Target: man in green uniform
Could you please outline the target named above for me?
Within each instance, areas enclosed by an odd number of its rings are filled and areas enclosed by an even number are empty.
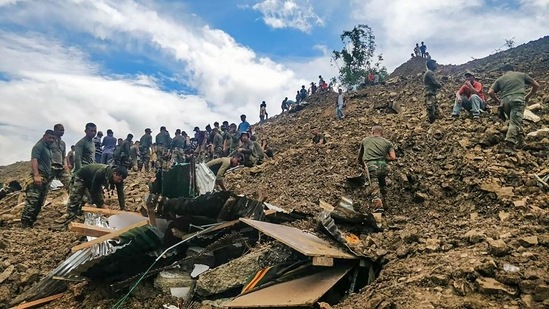
[[[123,188],[124,187],[123,180],[127,177],[128,173],[127,168],[120,166],[111,166],[103,164],[91,164],[83,167],[75,173],[73,183],[70,190],[68,207],[67,208],[67,214],[60,218],[55,222],[67,224],[75,219],[81,212],[82,203],[87,189],[91,196],[91,203],[96,205],[99,208],[103,208],[104,204],[103,189],[110,190],[116,189],[118,198],[119,206],[121,210],[125,210],[125,198]]]
[[[314,144],[319,144],[321,145],[326,144],[326,140],[323,134],[320,133],[318,128],[316,127],[315,126],[312,130],[312,136],[313,134],[312,140]]]
[[[185,149],[187,145],[186,140],[186,139],[181,133],[181,131],[182,130],[178,129],[175,131],[175,135],[171,142],[171,146],[170,147],[172,154],[172,160],[176,163],[184,163],[185,161]]]
[[[145,171],[148,172],[149,170],[149,164],[151,156],[151,151],[150,149],[152,145],[152,140],[151,131],[150,127],[145,129],[145,133],[140,139],[140,150],[142,163],[145,167]]]
[[[372,135],[364,139],[361,144],[358,159],[359,163],[366,172],[367,172],[369,184],[369,188],[368,192],[374,207],[379,211],[383,210],[383,204],[382,197],[386,192],[386,186],[385,177],[387,176],[388,172],[387,160],[392,161],[396,160],[396,155],[392,143],[383,137],[383,130],[381,126],[374,126],[372,129]]]
[[[223,156],[223,138],[221,134],[220,133],[218,128],[213,128],[214,136],[212,142],[212,148],[213,159],[218,158]]]
[[[74,167],[75,172],[84,166],[95,163],[95,144],[93,143],[93,139],[96,135],[97,128],[94,123],[87,123],[85,127],[85,136],[81,140],[77,142],[75,146]]]
[[[438,80],[437,80],[434,72],[437,68],[437,64],[435,60],[431,59],[426,61],[426,67],[427,69],[423,77],[425,103],[430,123],[434,122],[438,116],[438,105],[436,96],[438,91],[442,86]]]
[[[21,217],[21,224],[22,228],[31,228],[36,220],[47,195],[48,190],[51,179],[51,158],[52,160],[51,146],[57,137],[54,131],[50,130],[47,130],[40,141],[38,141],[32,149],[31,154],[31,172],[26,191],[25,205]]]
[[[168,153],[168,150],[171,144],[171,139],[170,135],[165,126],[161,126],[163,127],[160,127],[160,132],[156,135],[155,140],[157,148],[157,159],[161,168],[166,168],[165,164]]]
[[[254,151],[257,156],[256,164],[260,166],[263,162],[265,157],[265,153],[262,146],[261,145],[257,140],[257,138],[255,135],[250,137],[250,140],[254,147]]]
[[[66,152],[66,147],[65,142],[61,139],[64,134],[64,126],[61,124],[56,124],[53,130],[57,138],[54,141],[51,146],[52,160],[51,158],[52,174],[52,179],[56,178],[61,181],[64,187],[68,190],[70,181],[69,170],[66,160],[65,156]]]
[[[226,191],[226,188],[224,184],[224,177],[225,173],[229,168],[237,166],[242,162],[243,158],[241,154],[238,153],[233,156],[229,158],[230,157],[224,157],[215,159],[210,161],[206,164],[212,171],[216,176],[216,184],[224,191]]]
[[[504,150],[507,153],[512,153],[516,151],[516,147],[521,148],[523,145],[525,136],[522,125],[525,106],[529,99],[535,94],[539,87],[539,83],[526,74],[519,72],[515,72],[512,65],[506,64],[501,69],[505,74],[498,78],[489,89],[488,94],[491,98],[501,106],[508,105],[510,109],[509,120],[509,124],[505,139],[506,143]],[[525,85],[530,85],[533,89],[526,95]],[[499,98],[495,94],[499,93]]]
[[[132,133],[128,134],[126,139],[122,142],[121,148],[120,159],[120,164],[118,165],[126,167],[127,169],[131,169],[132,165],[131,156],[130,158],[133,135]]]
[[[242,164],[247,167],[251,167],[255,165],[257,162],[257,158],[258,156],[255,149],[254,145],[249,139],[249,134],[248,132],[244,132],[242,133],[241,134],[241,144],[239,148],[238,147],[238,152],[242,154],[244,158],[244,160]]]
[[[227,132],[226,137],[224,144],[224,151],[227,155],[231,155],[233,153],[238,149],[240,140],[240,136],[238,132],[237,133],[237,128],[236,124],[232,123],[231,123],[229,127],[229,131]]]

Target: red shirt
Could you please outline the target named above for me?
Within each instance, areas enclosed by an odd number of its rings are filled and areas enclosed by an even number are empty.
[[[476,81],[473,81],[472,85],[474,89],[478,91],[479,92],[478,95],[482,100],[485,100],[485,97],[482,90],[482,84]],[[460,95],[464,95],[469,99],[472,94],[471,90],[464,84],[459,90],[458,92]]]

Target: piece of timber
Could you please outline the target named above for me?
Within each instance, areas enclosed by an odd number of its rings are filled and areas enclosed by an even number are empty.
[[[329,212],[332,212],[334,210],[334,206],[333,206],[330,204],[322,200],[319,200],[319,206],[323,209]]]
[[[334,265],[334,261],[333,258],[320,256],[317,256],[312,258],[312,265],[317,266],[325,266],[330,267]]]
[[[115,215],[125,213],[140,215],[142,215],[142,214],[138,212],[126,211],[112,209],[104,208],[99,208],[93,207],[85,206],[81,208],[83,212],[93,213],[105,215],[111,216],[109,215]]]
[[[132,225],[126,227],[122,229],[116,230],[110,233],[89,241],[73,247],[71,250],[73,253],[79,250],[87,248],[99,243],[115,238],[116,238],[122,234],[132,229],[143,226],[148,224],[148,220],[144,220],[136,223]]]
[[[254,220],[241,218],[240,220],[258,230],[297,251],[307,256],[314,257],[322,257],[346,259],[357,259],[358,257],[349,253],[345,252],[333,247],[327,242],[314,235],[305,232],[297,228],[280,225]]]
[[[243,308],[292,307],[311,306],[348,273],[351,267],[340,266],[326,269],[311,275],[290,281],[276,284],[238,297],[226,305],[228,308]]]
[[[21,309],[32,308],[37,307],[62,297],[63,293],[53,295],[33,301],[21,304],[17,306],[12,308],[13,309]]]
[[[81,235],[95,237],[100,237],[107,234],[111,233],[116,230],[111,229],[103,227],[101,227],[85,224],[75,222],[71,222],[68,227],[69,231],[75,232]]]

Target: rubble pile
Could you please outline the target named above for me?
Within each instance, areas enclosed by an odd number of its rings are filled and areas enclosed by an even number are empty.
[[[368,257],[380,265],[377,278],[357,292],[343,298],[334,308],[540,308],[549,304],[549,188],[545,186],[549,170],[549,91],[549,37],[458,66],[440,66],[436,76],[444,82],[439,97],[442,118],[429,125],[423,104],[422,69],[418,59],[412,59],[397,69],[386,83],[347,94],[346,118],[338,121],[335,117],[335,93],[315,94],[307,100],[309,105],[301,111],[275,116],[254,129],[260,139],[267,139],[275,155],[260,166],[237,169],[228,173],[225,182],[233,192],[304,214],[307,218],[284,224],[318,234],[318,216],[324,209],[320,204],[338,205],[343,196],[352,201],[354,209],[366,214],[372,211],[364,189],[349,186],[345,179],[360,173],[357,157],[360,141],[369,134],[372,126],[383,125],[386,137],[395,144],[398,160],[391,163],[385,214],[375,216],[384,230],[374,233],[362,233],[351,225],[339,226],[343,232],[356,234],[360,242],[350,248],[354,254]],[[50,194],[34,230],[19,230],[18,222],[23,194],[15,192],[0,201],[1,238],[0,243],[0,305],[6,304],[52,270],[68,256],[71,247],[82,242],[82,237],[70,232],[48,230],[63,212],[66,193],[59,191]],[[492,81],[501,74],[494,70],[505,62],[512,62],[518,70],[526,72],[541,84],[539,94],[529,102],[538,121],[525,121],[525,131],[529,133],[526,146],[513,156],[500,152],[499,145],[505,135],[506,123],[499,119],[494,107],[475,121],[465,110],[457,121],[450,118],[455,93],[463,82],[463,74],[467,69],[476,73],[486,92]],[[44,308],[110,307],[121,295],[95,285],[79,283],[70,287],[63,297],[48,304]],[[128,299],[127,306],[158,308],[167,303],[175,304],[174,298],[154,287],[152,281],[144,281]],[[143,205],[147,179],[131,175],[126,186],[128,209],[137,210]],[[325,145],[313,145],[310,132],[313,127],[318,127],[329,142]],[[6,182],[18,177],[7,167],[2,167],[0,180]],[[224,285],[204,275],[199,286]],[[268,249],[260,247],[247,255],[263,256]],[[240,277],[225,285],[234,289],[235,283],[242,284],[244,276]],[[283,253],[278,258],[285,259],[290,253],[280,249],[269,250]],[[331,241],[329,236],[318,236]]]

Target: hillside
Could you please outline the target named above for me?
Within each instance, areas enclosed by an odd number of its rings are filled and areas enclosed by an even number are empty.
[[[499,119],[495,110],[482,115],[480,122],[473,121],[466,111],[453,122],[450,115],[455,93],[463,81],[462,75],[466,69],[477,72],[486,89],[501,73],[493,71],[504,62],[513,62],[518,70],[527,72],[541,84],[540,93],[528,104],[543,103],[543,110],[535,112],[542,118],[536,123],[525,121],[526,133],[549,127],[549,36],[521,46],[461,65],[441,66],[437,75],[444,82],[439,101],[444,118],[428,125],[423,105],[422,68],[414,58],[396,69],[386,85],[371,87],[348,95],[346,118],[340,121],[335,120],[334,94],[315,95],[309,100],[311,105],[300,112],[276,116],[257,129],[259,139],[267,139],[276,152],[275,158],[258,167],[240,169],[227,175],[226,182],[235,192],[261,198],[272,204],[314,215],[320,211],[319,199],[335,205],[342,196],[352,199],[360,210],[369,210],[364,190],[348,188],[345,183],[346,176],[358,174],[357,154],[360,141],[369,134],[372,126],[381,124],[385,129],[385,136],[395,144],[398,160],[391,164],[386,212],[383,216],[384,232],[361,236],[363,250],[383,263],[383,269],[374,283],[335,306],[341,309],[364,308],[542,308],[549,305],[549,196],[531,175],[549,175],[549,137],[547,133],[528,138],[526,147],[512,156],[500,152],[498,144],[503,140],[507,125]],[[63,213],[65,193],[51,194],[34,230],[20,230],[16,221],[21,209],[21,197],[14,195],[0,201],[2,245],[0,273],[14,265],[12,273],[0,287],[0,304],[4,304],[50,271],[65,258],[70,249],[79,239],[76,234],[49,230],[54,220]],[[77,287],[60,300],[44,307],[57,308],[76,306],[106,308],[118,299],[97,287]],[[150,283],[143,283],[128,302],[128,306],[159,308],[168,298],[160,297]],[[128,187],[130,209],[137,209],[146,190],[145,179],[131,175]],[[329,141],[325,146],[311,145],[310,132],[317,125]],[[21,168],[19,163],[13,167],[1,167],[0,181],[11,180]],[[314,229],[316,223],[312,220],[296,222],[303,229]],[[401,112],[396,114],[388,106],[400,105]]]

